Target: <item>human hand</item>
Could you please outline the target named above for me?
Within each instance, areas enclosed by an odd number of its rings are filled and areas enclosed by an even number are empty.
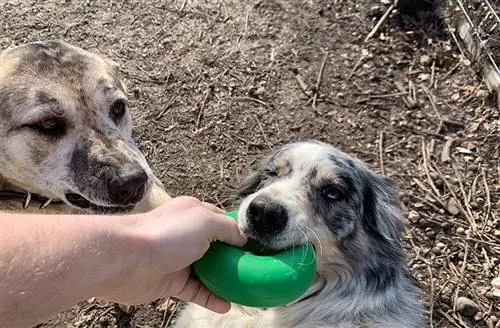
[[[139,304],[170,296],[196,303],[217,312],[227,312],[230,306],[228,302],[222,300],[208,291],[191,273],[191,264],[201,257],[208,249],[211,242],[216,239],[237,246],[245,245],[246,239],[234,221],[223,215],[223,211],[212,205],[190,197],[178,197],[147,213],[131,216],[123,220],[119,235],[126,236],[123,250],[118,250],[127,264],[118,277],[114,277],[113,281],[107,282],[103,290],[102,298],[124,304]]]

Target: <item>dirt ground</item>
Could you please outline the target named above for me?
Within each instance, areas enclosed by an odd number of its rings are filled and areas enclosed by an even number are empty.
[[[269,148],[294,140],[313,138],[329,142],[365,160],[372,169],[390,176],[400,188],[401,205],[409,221],[406,242],[412,272],[421,284],[427,317],[433,321],[427,327],[500,327],[500,304],[491,294],[490,280],[500,275],[500,218],[499,113],[481,80],[470,67],[470,62],[460,56],[450,37],[433,18],[423,23],[393,14],[369,40],[364,40],[388,7],[389,1],[321,0],[266,0],[84,1],[0,1],[0,48],[40,39],[62,39],[111,58],[120,64],[128,89],[135,122],[135,136],[156,172],[172,195],[191,195],[222,205],[252,161]],[[127,314],[115,306],[91,299],[76,306],[38,327],[167,327],[175,318],[175,301],[168,307],[159,302],[139,307]],[[466,296],[477,304],[480,312],[469,319],[456,310],[456,298]]]

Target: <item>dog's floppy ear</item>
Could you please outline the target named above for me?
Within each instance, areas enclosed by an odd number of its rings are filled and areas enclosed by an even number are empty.
[[[257,165],[252,167],[251,171],[241,182],[236,190],[236,194],[238,198],[242,198],[247,196],[257,191],[262,182],[264,178],[262,171],[258,169]]]
[[[363,227],[367,233],[381,241],[388,242],[392,244],[400,242],[404,228],[404,221],[398,206],[393,182],[388,178],[373,173],[369,173],[365,180],[363,191]]]

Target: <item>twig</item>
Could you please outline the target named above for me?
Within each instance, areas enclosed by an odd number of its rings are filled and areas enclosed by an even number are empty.
[[[98,320],[104,316],[106,314],[110,312],[113,308],[111,307],[109,308],[108,308],[104,311],[98,316],[95,319],[91,324],[89,327],[90,328],[94,327]]]
[[[199,111],[196,123],[196,128],[199,128],[204,111],[204,108],[208,97],[211,91],[211,87],[210,86],[207,90]]]
[[[164,327],[168,327],[176,312],[179,306],[180,302],[181,301],[177,301],[175,306],[170,315]]]
[[[351,71],[347,78],[347,82],[348,81],[351,79],[355,72],[361,64],[364,59],[365,59],[366,55],[367,54],[363,53],[362,54],[357,61]]]
[[[457,206],[459,210],[468,220],[470,225],[475,233],[477,234],[477,225],[473,217],[469,216],[469,213],[464,209],[450,183],[449,182],[437,166],[432,167],[438,174],[445,184],[450,193],[455,200],[457,204]]]
[[[313,102],[312,104],[313,108],[316,108],[317,97],[318,97],[320,86],[322,81],[323,73],[325,67],[326,61],[328,57],[328,52],[325,52],[323,58],[320,69],[318,73],[317,80],[315,85],[314,88]]]
[[[449,213],[448,207],[447,206],[443,201],[442,199],[438,197],[428,188],[419,180],[415,178],[413,178],[413,180],[417,185],[419,187],[426,193],[433,197],[442,207],[443,209]]]
[[[182,12],[185,7],[185,6],[187,2],[187,0],[184,0],[183,3],[182,3],[180,8],[179,11]]]
[[[422,138],[422,148],[423,164],[427,179],[430,185],[436,196],[440,198],[441,196],[440,192],[439,191],[435,185],[432,178],[431,178],[429,169],[428,160],[428,155],[426,150],[424,138]]]
[[[389,16],[392,11],[395,7],[395,5],[394,3],[389,6],[389,7],[377,23],[367,36],[364,41],[365,42],[367,42],[370,38],[374,36],[385,21]]]
[[[484,183],[486,197],[487,207],[486,213],[484,218],[484,222],[483,229],[487,222],[491,213],[491,201],[490,192],[486,177],[486,173],[483,167],[481,170],[483,181],[483,185]]]
[[[235,97],[232,99],[241,101],[243,100],[248,101],[252,101],[258,103],[267,107],[269,106],[269,104],[259,99],[251,97]]]
[[[434,87],[435,77],[435,65],[436,61],[434,60],[433,60],[431,68],[431,75],[430,80],[429,87],[432,88]]]
[[[384,175],[385,175],[384,161],[383,153],[384,155],[384,131],[380,131],[379,136],[379,157],[381,174]]]
[[[447,320],[456,327],[461,328],[468,328],[459,324],[449,315],[440,309],[437,311]]]
[[[307,85],[306,84],[303,80],[300,74],[296,71],[297,72],[294,72],[295,79],[296,79],[301,89],[305,95],[309,98],[310,96],[310,90],[309,90]]]
[[[472,218],[473,216],[473,215],[470,208],[470,205],[467,199],[467,195],[463,184],[463,180],[457,169],[455,164],[453,163],[452,162],[452,167],[454,171],[456,177],[459,184],[460,189],[463,199],[464,205],[467,211]]]
[[[263,136],[264,140],[268,146],[269,150],[270,148],[271,150],[272,146],[267,137],[265,133],[261,123],[256,114],[255,117],[255,118],[261,132]]]
[[[431,266],[428,264],[427,266],[429,274],[430,286],[430,298],[429,317],[429,327],[431,328],[435,327],[433,325],[433,321],[434,301],[434,286],[432,270]]]
[[[171,104],[177,99],[178,95],[176,95],[172,97],[171,98],[165,107],[156,117],[157,120],[161,118],[167,111],[170,107]]]

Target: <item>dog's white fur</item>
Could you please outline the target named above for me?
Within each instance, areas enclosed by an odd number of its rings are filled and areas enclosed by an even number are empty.
[[[393,197],[393,191],[386,179],[368,170],[364,164],[329,145],[311,141],[287,145],[262,160],[242,184],[240,194],[243,198],[239,207],[239,224],[244,232],[271,248],[281,249],[309,241],[313,243],[317,251],[318,275],[327,282],[319,293],[301,301],[278,307],[265,309],[243,307],[234,303],[227,314],[216,314],[194,304],[186,305],[176,322],[176,328],[293,328],[422,328],[423,324],[418,294],[412,283],[407,270],[400,240],[403,223]],[[257,231],[248,218],[249,204],[257,197],[265,197],[270,202],[282,205],[288,213],[286,227],[269,236]],[[326,182],[332,188],[322,189]],[[325,200],[324,189],[330,199]]]

